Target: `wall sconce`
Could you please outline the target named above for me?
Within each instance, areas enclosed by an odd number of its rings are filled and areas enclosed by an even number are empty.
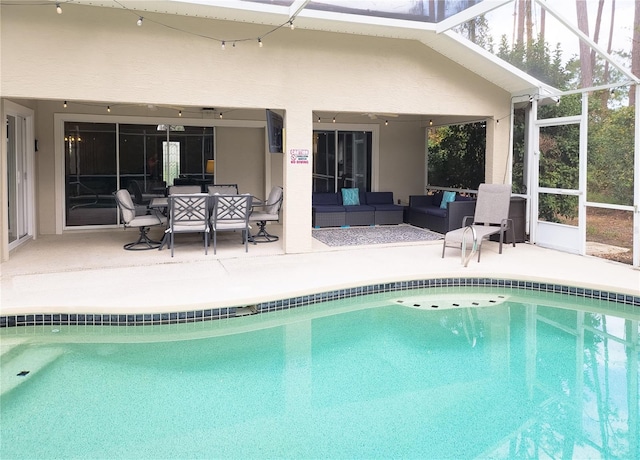
[[[206,164],[205,171],[207,174],[214,174],[215,168],[215,161],[213,160],[207,160]]]

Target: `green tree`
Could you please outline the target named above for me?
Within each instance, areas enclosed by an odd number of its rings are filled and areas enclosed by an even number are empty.
[[[601,110],[590,110],[587,176],[587,199],[590,201],[624,205],[633,205],[633,182],[634,178],[633,159],[633,151],[634,107],[623,106],[615,109],[597,107]],[[597,102],[599,98],[592,98]]]
[[[562,52],[559,42],[556,47],[553,53],[546,42],[539,37],[529,42],[529,46],[519,43],[513,46],[509,46],[507,37],[503,35],[499,46],[497,56],[541,81],[559,89],[568,89],[567,85],[571,80],[571,76],[565,67],[562,62]]]
[[[485,158],[486,128],[485,123],[471,123],[473,124],[454,125],[437,128],[430,134],[428,147],[429,153],[429,171],[428,176],[430,185],[444,186],[448,187],[477,189],[480,183],[484,182],[485,170]]]

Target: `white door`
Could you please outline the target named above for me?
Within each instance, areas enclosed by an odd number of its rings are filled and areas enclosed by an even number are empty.
[[[8,241],[10,250],[14,248],[33,235],[32,226],[32,209],[31,158],[27,140],[29,131],[28,118],[12,111],[8,110],[6,114],[7,144],[7,178],[8,206]]]
[[[587,123],[583,115],[540,120],[536,120],[535,139],[534,171],[535,177],[532,198],[532,215],[535,219],[531,237],[532,241],[541,246],[577,254],[585,254],[586,246],[586,208],[585,204],[586,174],[586,153]],[[583,102],[583,114],[585,113]]]

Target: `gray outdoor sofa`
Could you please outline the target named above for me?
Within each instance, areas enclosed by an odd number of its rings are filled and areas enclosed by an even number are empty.
[[[446,234],[448,231],[462,227],[464,216],[474,216],[476,202],[474,198],[469,197],[456,194],[454,201],[446,202],[444,207],[441,206],[443,195],[442,191],[428,195],[413,195],[409,197],[408,219],[408,223],[416,227],[426,228],[439,233]]]
[[[393,192],[359,192],[359,204],[353,205],[344,205],[341,193],[325,192],[313,192],[312,197],[312,224],[313,228],[356,226],[365,226],[399,224],[403,222],[403,207],[393,203]]]

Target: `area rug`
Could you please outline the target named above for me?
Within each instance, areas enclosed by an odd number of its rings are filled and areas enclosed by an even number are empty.
[[[333,247],[338,246],[349,246],[382,244],[427,241],[433,241],[442,239],[443,235],[428,230],[407,225],[393,225],[391,226],[361,227],[313,229],[313,237],[323,243]]]

